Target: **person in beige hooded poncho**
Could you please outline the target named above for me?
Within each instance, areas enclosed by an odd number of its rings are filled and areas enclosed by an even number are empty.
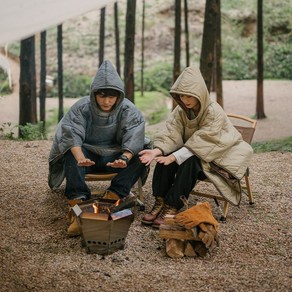
[[[184,206],[179,196],[183,195],[188,198],[198,179],[210,178],[222,196],[232,204],[238,206],[241,199],[241,192],[240,179],[244,176],[253,152],[251,146],[243,140],[241,135],[232,124],[220,105],[210,99],[206,85],[199,69],[195,67],[186,67],[170,89],[170,94],[178,104],[166,122],[166,130],[154,137],[153,150],[143,150],[139,153],[141,162],[149,165],[153,160],[157,162],[154,172],[152,185],[153,193],[156,199],[151,211],[142,218],[142,223],[158,227],[163,221],[165,215],[174,215]]]

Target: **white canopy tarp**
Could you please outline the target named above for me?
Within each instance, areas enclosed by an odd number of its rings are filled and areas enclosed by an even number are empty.
[[[54,25],[57,25],[71,18],[78,16],[95,9],[99,9],[107,5],[117,1],[111,0],[0,0],[0,46],[4,46],[8,43],[26,38],[40,31],[45,30]]]

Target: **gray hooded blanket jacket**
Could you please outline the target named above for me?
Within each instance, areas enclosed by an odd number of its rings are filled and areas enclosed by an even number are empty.
[[[59,187],[63,181],[65,176],[63,158],[65,153],[73,147],[78,146],[83,147],[97,154],[105,156],[124,151],[128,151],[135,155],[143,149],[144,144],[145,126],[145,122],[142,114],[133,104],[133,103],[124,97],[124,85],[120,77],[110,61],[104,61],[98,70],[92,83],[90,95],[82,98],[74,104],[68,112],[58,124],[49,157],[49,172],[48,183],[51,189],[55,189]],[[95,91],[104,89],[114,89],[121,93],[114,108],[111,112],[104,112],[99,108],[95,99]]]

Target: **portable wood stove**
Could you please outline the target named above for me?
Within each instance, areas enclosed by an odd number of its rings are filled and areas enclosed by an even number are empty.
[[[103,199],[92,200],[76,205],[72,208],[75,215],[78,219],[80,226],[83,243],[87,253],[96,253],[102,255],[107,255],[124,248],[126,237],[131,224],[134,219],[134,215],[130,209],[125,209],[115,212],[118,202],[113,200]]]

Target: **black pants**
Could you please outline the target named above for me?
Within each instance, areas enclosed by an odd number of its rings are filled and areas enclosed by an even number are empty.
[[[178,210],[183,207],[183,203],[180,198],[180,196],[184,196],[188,198],[191,191],[194,187],[198,179],[202,180],[206,178],[202,170],[200,159],[196,156],[192,156],[179,166],[176,162],[174,162],[168,165],[157,163],[154,171],[152,185],[153,195],[155,196],[164,197],[166,203],[178,209]]]

